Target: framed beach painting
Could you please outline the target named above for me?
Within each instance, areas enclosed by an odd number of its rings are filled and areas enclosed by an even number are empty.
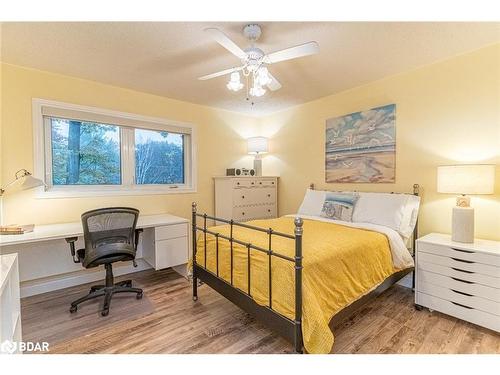
[[[395,129],[395,104],[387,105],[326,120],[326,135],[325,156],[326,182],[331,183],[395,183],[395,148],[396,144]]]

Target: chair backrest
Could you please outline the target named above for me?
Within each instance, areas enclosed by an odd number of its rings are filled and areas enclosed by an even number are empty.
[[[138,209],[123,207],[110,207],[86,212],[81,216],[84,233],[85,249],[85,255],[84,264],[85,266],[103,257],[126,255],[135,257],[136,250],[134,245],[135,239],[135,232],[139,211]]]

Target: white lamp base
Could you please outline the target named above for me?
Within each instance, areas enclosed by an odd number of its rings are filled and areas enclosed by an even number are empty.
[[[452,241],[460,242],[465,243],[474,243],[474,209],[471,207],[454,207],[452,215]]]
[[[254,165],[255,175],[258,176],[262,176],[262,160],[261,156],[257,154],[254,159]]]

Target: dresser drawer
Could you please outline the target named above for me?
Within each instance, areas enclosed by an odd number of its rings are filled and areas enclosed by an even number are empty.
[[[498,319],[500,319],[500,303],[494,301],[470,294],[458,289],[452,289],[427,283],[420,278],[419,277],[417,284],[417,290],[420,292],[437,297],[479,310],[499,316]]]
[[[500,288],[500,267],[493,266],[466,260],[462,260],[457,258],[453,258],[431,254],[429,253],[418,252],[418,257],[419,261],[437,264],[465,271],[477,273],[494,277],[499,279],[498,282]]]
[[[258,180],[256,181],[256,185],[260,187],[274,187],[276,186],[276,182],[277,181],[268,179],[269,180]]]
[[[267,204],[274,204],[276,201],[276,190],[273,188],[254,188],[252,189],[235,189],[233,192],[233,205],[236,206],[258,205]]]
[[[277,213],[276,204],[270,205],[264,205],[244,207],[237,207],[233,208],[233,219],[237,221],[247,221],[255,219],[259,219],[272,218],[276,217]]]
[[[497,256],[481,252],[477,252],[470,250],[461,249],[447,246],[417,241],[418,251],[422,253],[429,253],[437,255],[449,257],[457,259],[490,265],[500,267],[500,256]]]
[[[256,187],[256,181],[253,179],[245,179],[247,178],[243,179],[233,180],[233,188],[237,189],[240,188],[247,188]]]
[[[456,268],[449,267],[438,264],[426,262],[421,259],[422,253],[418,253],[417,271],[419,272],[422,270],[431,272],[459,279],[468,282],[472,282],[495,288],[500,289],[500,282],[499,278],[494,277],[473,272],[463,270]]]
[[[441,312],[473,323],[499,332],[500,330],[500,320],[497,315],[491,314],[483,311],[468,307],[465,307],[447,300],[420,292],[416,292],[416,303],[423,306],[436,310]]]
[[[188,234],[188,223],[179,223],[181,224],[170,225],[158,227],[155,228],[155,240],[162,240],[175,238],[189,235]]]
[[[421,282],[442,287],[457,290],[469,294],[491,300],[500,303],[500,289],[495,288],[460,279],[420,270],[417,275],[417,285]]]

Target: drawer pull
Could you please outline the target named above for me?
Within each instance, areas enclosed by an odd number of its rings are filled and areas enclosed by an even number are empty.
[[[243,213],[242,211],[242,215],[245,215],[244,211]]]
[[[474,284],[474,282],[468,281],[453,277],[451,277],[453,280],[468,284]]]
[[[465,273],[472,274],[475,272],[463,270],[456,268],[452,267],[453,270]]]
[[[271,197],[271,195],[269,194],[266,195],[269,197]]]
[[[458,294],[459,294],[471,297],[474,295],[463,292],[452,289],[451,289],[452,291]]]
[[[460,252],[467,253],[471,254],[475,252],[474,251],[464,250],[463,249],[451,248],[453,250]]]
[[[243,195],[242,198],[243,199],[246,197]]]
[[[471,264],[476,262],[464,260],[456,258],[452,258],[454,257],[450,258],[453,259],[455,261],[466,263]]]
[[[451,301],[450,302],[458,306],[469,309],[473,309],[473,308],[462,304]]]
[[[262,185],[262,182],[259,182],[260,185]]]

